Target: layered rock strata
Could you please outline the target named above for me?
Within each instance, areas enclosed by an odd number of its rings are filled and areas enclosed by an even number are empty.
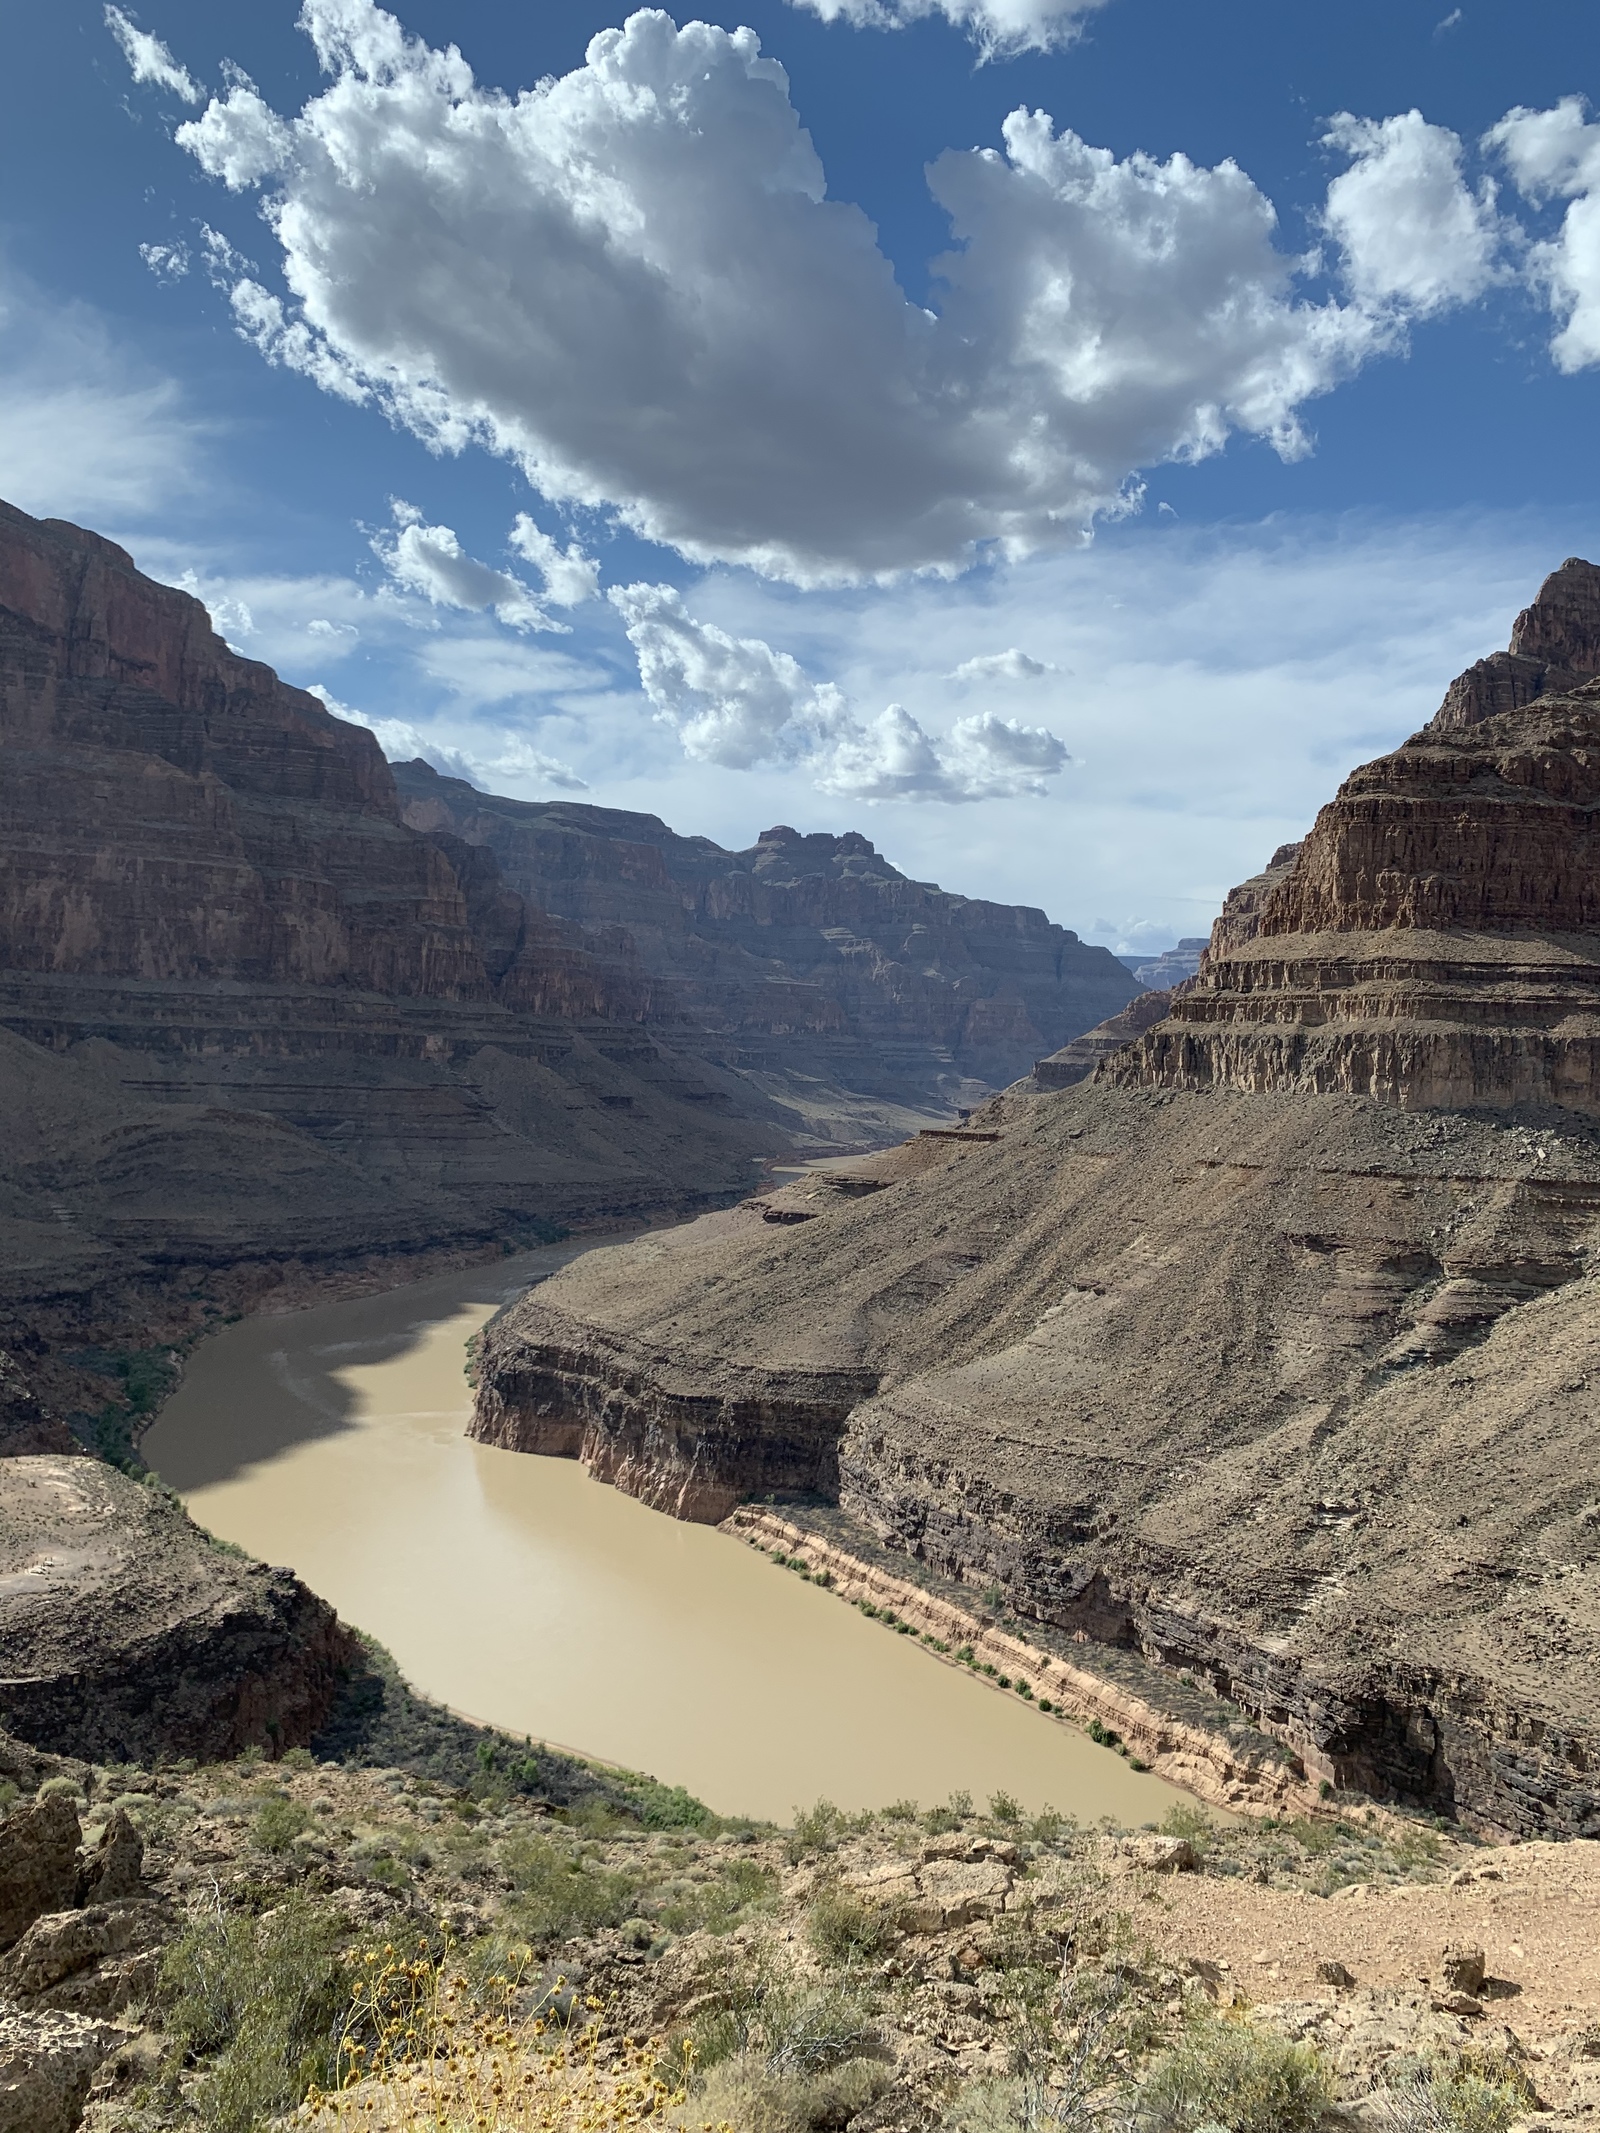
[[[1124,1010],[1088,1031],[1048,1057],[1035,1062],[1032,1079],[1040,1090],[1065,1088],[1087,1077],[1102,1063],[1168,1014],[1172,998],[1172,988],[1147,991],[1136,996]]]
[[[814,1047],[842,1038],[940,1051],[959,1074],[994,1084],[1009,1081],[1032,1060],[1117,1010],[1137,988],[1110,952],[1089,946],[1036,910],[966,898],[904,877],[859,833],[802,835],[784,825],[766,830],[751,849],[730,853],[705,838],[679,836],[656,817],[567,802],[521,802],[488,795],[415,761],[395,768],[407,823],[430,833],[444,831],[494,855],[506,880],[533,905],[569,927],[646,1024],[687,1024],[727,1036],[757,1065],[798,1044]]]
[[[1210,1686],[1288,1744],[1314,1780],[1427,1802],[1510,1830],[1600,1833],[1591,1691],[1600,1657],[1599,1440],[1589,1359],[1594,1303],[1588,1256],[1600,1211],[1600,1143],[1577,1122],[1562,1134],[1483,1119],[1424,1122],[1357,1098],[1149,1091],[1088,1082],[1049,1096],[1006,1095],[985,1114],[999,1140],[919,1142],[876,1161],[881,1191],[820,1203],[806,1223],[770,1226],[753,1207],[578,1262],[501,1315],[482,1341],[480,1409],[497,1442],[516,1442],[512,1414],[544,1449],[576,1450],[649,1499],[710,1517],[735,1498],[773,1490],[765,1432],[729,1428],[719,1396],[691,1415],[684,1388],[728,1389],[784,1443],[863,1389],[792,1485],[831,1494],[887,1543],[1072,1634],[1128,1647]]]
[[[223,1759],[252,1746],[272,1755],[309,1743],[329,1714],[345,1672],[360,1659],[358,1640],[291,1573],[248,1562],[210,1542],[171,1499],[95,1460],[41,1456],[0,1460],[0,1644],[6,1667],[0,1682],[0,1724],[19,1739],[59,1753],[123,1765],[181,1755]]]
[[[1406,1108],[1541,1105],[1600,1111],[1600,681],[1583,681],[1517,709],[1464,719],[1450,708],[1398,750],[1354,772],[1289,860],[1283,855],[1222,914],[1197,978],[1173,999],[1168,1016],[1098,1069],[1124,1085],[1359,1093]],[[1570,649],[1575,662],[1589,656],[1585,638]]]
[[[849,1198],[805,1189],[692,1226],[609,1268],[580,1261],[506,1313],[484,1344],[483,1411],[515,1382],[541,1383],[552,1447],[565,1415],[592,1415],[625,1355],[631,1460],[617,1478],[650,1494],[653,1445],[697,1476],[690,1511],[752,1493],[761,1444],[708,1426],[687,1437],[673,1387],[737,1382],[744,1413],[820,1414],[845,1373],[872,1379],[800,1485],[830,1494],[861,1526],[944,1576],[1003,1593],[1012,1612],[1206,1684],[1287,1745],[1313,1783],[1408,1799],[1514,1834],[1599,1835],[1600,1414],[1592,1361],[1600,1223],[1600,845],[1600,686],[1583,681],[1517,710],[1435,726],[1350,779],[1309,835],[1229,898],[1198,976],[1085,1078],[1049,1094],[1023,1081],[951,1138],[924,1137],[870,1165],[879,1191]],[[602,1434],[585,1423],[566,1442],[603,1466]]]
[[[1451,685],[1432,725],[1446,733],[1525,706],[1544,694],[1563,693],[1600,674],[1600,568],[1582,559],[1569,558],[1545,580],[1533,603],[1515,618],[1509,651],[1493,653],[1466,670]]]

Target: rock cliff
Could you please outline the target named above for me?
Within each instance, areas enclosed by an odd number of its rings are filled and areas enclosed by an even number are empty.
[[[845,1037],[881,1045],[937,1047],[969,1078],[999,1084],[1122,1005],[1137,987],[1109,951],[1088,946],[1037,910],[968,899],[904,877],[860,834],[802,836],[785,825],[768,829],[748,851],[728,852],[705,838],[679,836],[656,817],[563,802],[527,803],[487,795],[415,761],[395,769],[408,823],[426,832],[444,831],[494,855],[506,880],[533,906],[568,924],[642,1022],[693,1026],[739,1039],[760,1058],[780,1043]]]
[[[705,1517],[773,1485],[827,1496],[889,1547],[1004,1600],[1018,1618],[1141,1654],[1152,1667],[1207,1686],[1286,1744],[1315,1782],[1416,1801],[1516,1834],[1599,1834],[1600,1396],[1591,1366],[1600,1229],[1595,808],[1600,799],[1600,689],[1580,681],[1520,709],[1434,727],[1350,779],[1307,838],[1230,896],[1199,974],[1087,1077],[1050,1093],[1023,1081],[950,1136],[925,1136],[864,1166],[851,1193],[801,1185],[557,1276],[491,1325],[483,1344],[479,1427],[507,1443],[532,1430],[656,1501]],[[783,1474],[762,1463],[778,1439],[788,1447]]]
[[[0,1639],[8,1677],[0,1681],[0,1724],[19,1738],[58,1753],[123,1764],[184,1755],[206,1759],[230,1756],[252,1746],[272,1755],[310,1742],[331,1709],[344,1672],[359,1661],[358,1639],[288,1571],[267,1569],[224,1551],[197,1530],[171,1499],[91,1459],[19,1456],[0,1461]]]
[[[640,817],[499,802],[412,766],[403,796],[373,737],[224,644],[196,599],[141,575],[126,552],[89,531],[0,506],[0,1114],[0,1341],[43,1395],[86,1427],[138,1353],[190,1336],[216,1311],[500,1248],[563,1223],[636,1219],[728,1200],[777,1152],[879,1143],[984,1092],[970,1077],[1096,1020],[1132,987],[1114,963],[1033,913],[970,903],[903,880],[861,839],[777,839],[735,856]],[[16,1418],[8,1393],[3,1427],[20,1450],[59,1445]]]
[[[1453,682],[1432,725],[1439,731],[1451,731],[1524,706],[1547,693],[1560,693],[1600,674],[1600,569],[1583,559],[1569,558],[1545,580],[1532,605],[1516,616],[1509,650],[1477,662]]]

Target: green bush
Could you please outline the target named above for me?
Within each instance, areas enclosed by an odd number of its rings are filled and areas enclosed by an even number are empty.
[[[1198,1860],[1203,1860],[1212,1847],[1217,1835],[1217,1825],[1204,1809],[1188,1800],[1174,1803],[1159,1825],[1161,1832],[1187,1842]]]
[[[705,2071],[733,2059],[757,2060],[769,2075],[810,2079],[862,2055],[876,2043],[872,2006],[859,1987],[846,1979],[807,1983],[773,1962],[770,1951],[762,1951],[733,1973],[719,2009],[699,2017],[690,2031],[695,2064]]]
[[[1225,2019],[1208,2021],[1152,2064],[1139,2092],[1137,2124],[1153,2133],[1197,2133],[1201,2127],[1221,2127],[1225,2133],[1313,2133],[1325,2123],[1334,2103],[1334,2085],[1328,2069],[1312,2046],[1290,2043],[1266,2031]]]
[[[170,1947],[163,1962],[160,1988],[170,2055],[167,2072],[173,2084],[182,2066],[202,2068],[191,2099],[199,2119],[210,2133],[251,2133],[266,2120],[298,2106],[312,2084],[330,2085],[349,1998],[347,1977],[341,1961],[342,1927],[336,1916],[294,1893],[267,1917],[206,1918],[190,1925]]]
[[[580,1932],[618,1925],[636,1909],[639,1890],[638,1878],[625,1871],[603,1869],[588,1862],[581,1854],[543,1836],[524,1836],[507,1843],[500,1861],[514,1884],[513,1910],[520,1931],[535,1945],[567,1939]]]
[[[887,1953],[901,1935],[898,1920],[890,1909],[873,1903],[831,1881],[821,1889],[811,1905],[806,1930],[811,1945],[827,1962],[843,1965],[874,1960]]]
[[[271,1854],[280,1854],[288,1850],[296,1838],[312,1826],[313,1816],[304,1804],[286,1796],[274,1795],[264,1801],[253,1818],[251,1826],[252,1839],[257,1846]]]
[[[717,1934],[728,1932],[752,1910],[763,1908],[772,1900],[778,1877],[751,1859],[735,1859],[725,1866],[716,1879],[659,1905],[656,1915],[661,1925],[676,1934],[702,1930]]]
[[[1504,2133],[1513,2120],[1536,2103],[1531,2085],[1519,2069],[1504,2064],[1478,2065],[1465,2061],[1454,2066],[1441,2066],[1415,2078],[1392,2085],[1385,2109],[1395,2133]]]
[[[791,1864],[796,1864],[808,1854],[834,1850],[846,1827],[846,1818],[840,1809],[824,1798],[819,1800],[808,1810],[796,1810],[794,1823],[786,1844],[787,1854]]]

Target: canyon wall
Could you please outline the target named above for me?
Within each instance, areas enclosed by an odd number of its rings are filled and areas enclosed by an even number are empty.
[[[960,1074],[993,1084],[1010,1081],[1033,1061],[1118,1009],[1138,987],[1108,950],[1088,946],[1037,910],[962,897],[902,876],[862,834],[802,836],[786,826],[768,829],[748,851],[728,852],[705,838],[678,836],[656,817],[565,802],[529,803],[485,795],[416,761],[395,769],[408,823],[427,832],[443,830],[493,853],[505,877],[531,904],[572,926],[646,1023],[690,1025],[741,1041],[760,1057],[774,1041],[849,1036],[878,1044],[935,1046],[949,1052]]]
[[[509,1444],[527,1429],[653,1500],[705,1518],[772,1484],[767,1434],[788,1444],[787,1487],[836,1502],[872,1539],[980,1592],[998,1589],[1015,1617],[1140,1655],[1156,1677],[1186,1676],[1284,1742],[1313,1782],[1418,1803],[1517,1835],[1600,1835],[1600,1382],[1591,1371],[1600,1248],[1600,846],[1600,686],[1582,676],[1590,566],[1567,564],[1518,624],[1518,642],[1561,666],[1558,692],[1467,720],[1456,710],[1348,781],[1309,834],[1229,897],[1198,974],[1163,1001],[1137,1002],[946,1134],[925,1134],[845,1175],[814,1175],[594,1266],[578,1263],[504,1313],[484,1335],[478,1428]]]
[[[1353,772],[1302,844],[1277,854],[1267,873],[1230,897],[1196,978],[1173,997],[1168,1016],[1098,1069],[1128,1086],[1358,1092],[1401,1107],[1554,1105],[1593,1112],[1600,1104],[1600,680],[1582,678],[1600,668],[1600,570],[1569,560],[1518,620],[1512,649],[1459,678],[1433,722],[1395,751]],[[1532,670],[1554,689],[1507,709]]]

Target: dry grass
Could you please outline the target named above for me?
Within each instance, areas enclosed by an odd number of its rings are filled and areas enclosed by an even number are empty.
[[[317,2126],[360,2128],[366,2133],[636,2133],[684,2101],[688,2055],[672,2066],[659,2043],[606,2040],[598,2020],[601,2003],[590,1998],[570,2022],[513,2014],[532,1954],[517,1968],[475,1983],[450,1957],[438,1962],[424,1948],[409,1959],[387,1947],[354,1956],[355,1983],[338,2057],[339,2082],[330,2092],[313,2092],[301,2115]]]

